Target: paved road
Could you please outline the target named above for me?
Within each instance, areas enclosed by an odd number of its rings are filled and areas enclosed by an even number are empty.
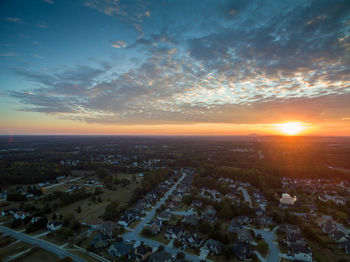
[[[170,246],[166,246],[164,244],[154,240],[140,236],[139,234],[147,223],[151,221],[155,214],[157,209],[162,205],[163,205],[168,198],[173,192],[181,181],[185,178],[187,174],[185,172],[181,177],[171,188],[157,203],[153,208],[140,222],[134,229],[132,232],[128,232],[123,234],[123,239],[129,241],[142,241],[153,248],[157,248],[161,245],[165,246],[165,250],[167,252],[171,254],[171,255],[175,255],[179,252],[181,252],[185,253],[186,259],[190,261],[198,262],[201,260],[199,256],[194,255],[184,251]]]
[[[50,242],[22,233],[16,231],[6,227],[2,226],[0,226],[0,231],[17,239],[39,247],[55,254],[62,258],[65,257],[70,257],[74,260],[72,261],[81,262],[86,262],[86,260],[81,258],[77,256]]]
[[[46,187],[44,187],[45,190],[53,188],[58,186],[61,185],[65,184],[69,182],[73,182],[82,178],[83,177],[76,177],[78,178],[74,178],[60,183],[50,185]]]
[[[250,203],[249,204],[250,208],[252,208],[252,204],[251,199],[248,193],[245,188],[240,187],[239,190],[241,190],[243,194],[245,201],[246,202]]]
[[[170,211],[173,215],[177,215],[186,216],[194,214],[198,214],[196,212],[192,210],[187,210],[189,211]]]
[[[252,229],[257,234],[261,234],[261,235],[267,244],[268,244],[269,248],[268,256],[266,257],[265,261],[270,262],[279,262],[279,254],[280,252],[278,246],[273,242],[277,239],[276,238],[275,232],[278,227],[276,226],[272,231],[266,230],[257,229],[246,227],[247,228]]]

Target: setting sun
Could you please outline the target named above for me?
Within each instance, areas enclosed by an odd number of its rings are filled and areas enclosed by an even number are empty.
[[[280,124],[277,125],[280,131],[287,135],[296,135],[303,131],[304,130],[304,126],[299,122],[290,122],[286,123]]]

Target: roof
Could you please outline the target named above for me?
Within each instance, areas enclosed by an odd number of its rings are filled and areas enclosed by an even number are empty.
[[[120,255],[121,254],[123,256],[127,254],[133,249],[133,245],[132,244],[128,244],[122,241],[123,242],[117,242],[113,244],[110,248],[116,249]]]
[[[160,251],[162,252],[156,253],[151,254],[148,260],[150,262],[163,262],[168,261],[172,259],[172,256],[168,253],[164,251]]]

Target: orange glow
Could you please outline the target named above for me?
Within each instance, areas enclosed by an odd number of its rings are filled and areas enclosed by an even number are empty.
[[[300,122],[286,122],[288,123],[278,124],[277,123],[277,128],[283,133],[286,135],[292,136],[300,134],[301,132],[305,130],[305,126]]]

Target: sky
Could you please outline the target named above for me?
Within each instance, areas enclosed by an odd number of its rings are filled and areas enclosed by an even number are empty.
[[[227,1],[185,0],[134,1],[112,0],[1,0],[0,5],[0,134],[140,134],[163,135],[220,135],[279,134],[278,124],[295,121],[304,127],[301,134],[320,135],[350,135],[350,1],[328,0],[282,0],[231,0]]]

